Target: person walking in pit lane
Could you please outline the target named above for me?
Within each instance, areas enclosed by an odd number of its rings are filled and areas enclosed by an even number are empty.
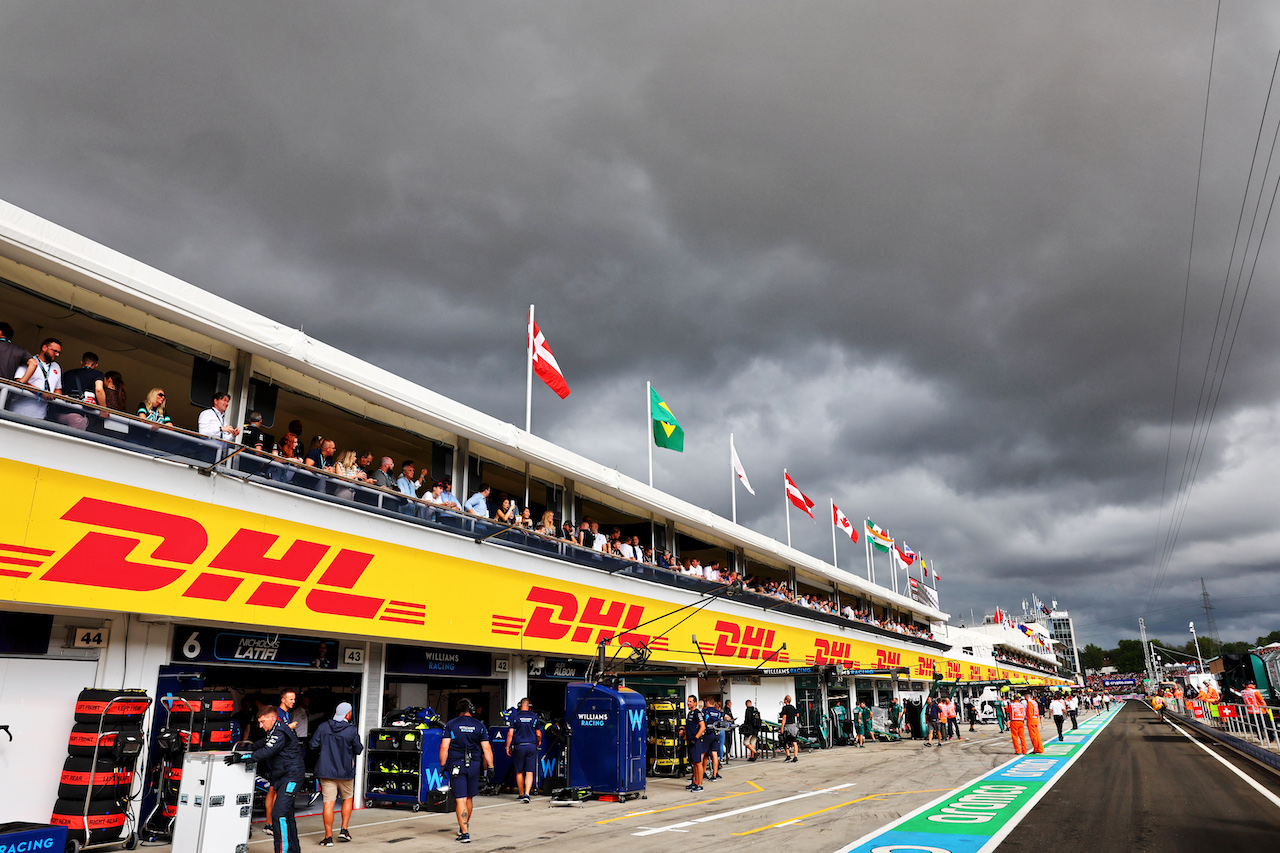
[[[315,774],[319,782],[323,798],[322,821],[326,833],[320,846],[334,846],[334,837],[332,829],[336,799],[342,797],[341,822],[338,839],[344,843],[352,840],[349,830],[354,804],[354,780],[356,773],[355,758],[364,750],[359,735],[352,723],[353,707],[349,702],[339,702],[332,719],[322,722],[309,742],[312,749],[318,751]]]
[[[762,728],[762,719],[758,709],[754,707],[751,700],[745,701],[744,719],[741,728],[744,745],[748,753],[748,762],[753,762],[757,760],[757,742],[759,733]]]
[[[1071,721],[1073,731],[1078,730],[1078,720],[1079,698],[1073,691],[1070,695],[1066,703],[1066,708]]]
[[[865,700],[860,700],[854,712],[854,722],[856,737],[856,745],[860,748],[865,748],[865,741],[866,737],[871,735],[871,725],[872,713],[870,708],[866,704]]]
[[[439,754],[439,762],[451,784],[455,800],[455,809],[459,830],[456,841],[470,844],[469,819],[473,811],[473,799],[477,795],[482,768],[491,769],[494,765],[493,756],[487,728],[484,723],[472,717],[475,707],[469,699],[463,698],[456,705],[456,717],[446,724],[442,736]]]
[[[1060,696],[1055,696],[1050,703],[1050,712],[1052,716],[1057,730],[1058,738],[1060,742],[1064,741],[1063,727],[1066,708],[1066,703],[1062,700]]]
[[[798,763],[799,745],[798,735],[799,731],[798,720],[799,714],[798,710],[792,703],[792,697],[788,694],[784,700],[784,704],[779,713],[779,722],[781,726],[785,753],[784,762]]]
[[[276,792],[267,824],[273,828],[274,853],[300,853],[300,845],[295,816],[295,795],[303,784],[305,774],[302,747],[295,734],[278,715],[275,707],[267,707],[258,713],[257,720],[260,727],[267,733],[264,738],[253,743],[249,752],[231,752],[223,760],[228,765],[252,761],[259,762],[261,775],[266,775],[270,779],[272,790]]]
[[[937,698],[932,696],[928,698],[924,713],[927,732],[925,747],[932,747],[933,738],[937,738],[939,748],[942,744],[942,728],[944,717]]]
[[[537,714],[531,710],[529,698],[522,698],[518,704],[518,709],[511,718],[506,740],[506,749],[508,756],[512,757],[517,789],[517,799],[526,804],[530,803],[530,796],[535,781],[537,757],[542,735]]]
[[[691,784],[685,787],[694,794],[703,790],[704,768],[704,748],[706,729],[705,721],[696,696],[690,695],[687,699],[687,713],[684,728],[684,734],[688,760],[691,766],[693,776]]]

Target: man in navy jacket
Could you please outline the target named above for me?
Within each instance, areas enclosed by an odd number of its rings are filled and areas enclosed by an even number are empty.
[[[343,702],[338,704],[333,718],[322,723],[310,740],[310,745],[318,754],[315,773],[320,782],[323,799],[323,820],[325,835],[320,846],[333,846],[334,840],[332,830],[336,798],[342,796],[340,841],[350,842],[349,824],[353,810],[354,799],[355,757],[364,750],[357,729],[351,722],[353,709],[351,703]]]

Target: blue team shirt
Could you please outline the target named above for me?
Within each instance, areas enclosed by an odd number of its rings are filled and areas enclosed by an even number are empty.
[[[703,721],[703,713],[696,708],[689,711],[686,720],[685,733],[686,741],[691,742],[697,739],[700,725]]]
[[[537,743],[537,731],[539,723],[538,715],[532,711],[518,711],[511,718],[509,725],[514,730],[513,737],[511,742],[513,746],[527,744],[532,745]]]
[[[488,729],[482,722],[470,716],[460,716],[451,720],[445,725],[442,737],[450,739],[447,759],[448,763],[463,763],[465,753],[470,752],[472,764],[482,764],[484,759],[481,744],[489,741]]]

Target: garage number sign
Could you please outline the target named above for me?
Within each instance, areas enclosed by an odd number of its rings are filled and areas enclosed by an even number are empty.
[[[323,669],[337,668],[339,647],[335,640],[331,640],[275,634],[252,633],[186,626],[175,626],[172,655],[174,661],[303,667]]]

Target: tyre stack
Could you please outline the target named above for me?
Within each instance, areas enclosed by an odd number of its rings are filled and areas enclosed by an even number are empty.
[[[216,691],[182,691],[163,701],[168,709],[167,727],[176,730],[189,751],[203,751],[230,750],[233,744],[233,724],[234,700],[230,692]]]
[[[129,822],[129,811],[134,785],[135,767],[143,745],[142,728],[151,700],[143,690],[106,690],[85,688],[77,699],[74,725],[68,739],[68,754],[60,779],[57,798],[50,823],[68,827],[69,839],[82,846],[121,839]]]
[[[182,777],[181,752],[230,750],[234,743],[233,725],[234,699],[231,693],[219,691],[182,691],[170,697],[164,697],[160,702],[167,710],[166,726],[162,732],[163,743],[172,743],[174,737],[186,748],[171,751],[175,754],[161,763],[157,793],[159,814],[167,821],[176,817],[179,791]]]

